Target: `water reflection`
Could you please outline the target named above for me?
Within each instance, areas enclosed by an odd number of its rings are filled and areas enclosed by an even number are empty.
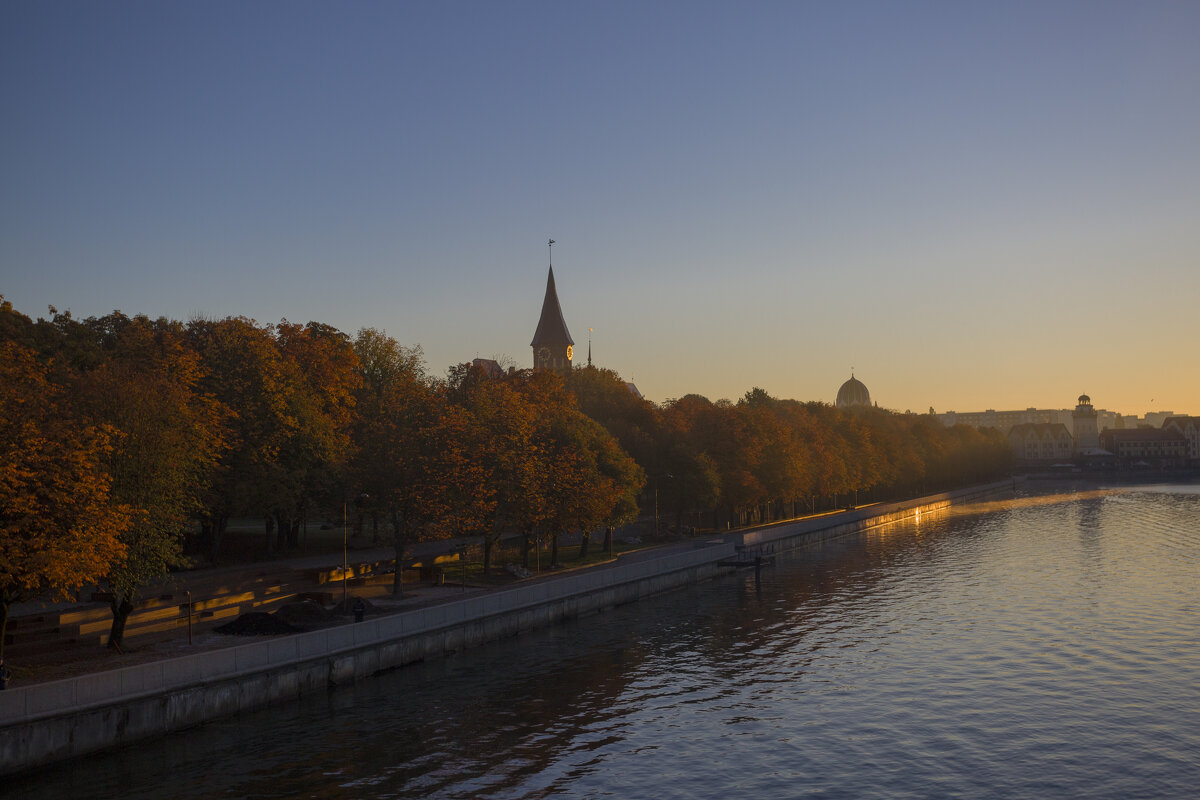
[[[157,797],[233,797],[724,797],[1065,796],[1181,796],[1200,781],[1196,714],[1200,659],[1194,628],[1200,570],[1199,493],[1164,486],[1072,492],[1059,490],[941,512],[797,551],[763,572],[760,588],[746,572],[306,699],[300,703],[207,726],[109,756],[82,760],[12,786],[23,797]]]

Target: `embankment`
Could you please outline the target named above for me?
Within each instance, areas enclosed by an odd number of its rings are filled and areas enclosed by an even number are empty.
[[[821,518],[782,523],[698,541],[694,545],[571,574],[357,623],[55,681],[0,692],[0,774],[8,774],[174,731],[247,710],[292,699],[304,693],[354,681],[382,671],[622,604],[727,572],[719,563],[740,553],[774,553],[932,511],[1013,485],[1006,482],[899,503],[875,506]]]

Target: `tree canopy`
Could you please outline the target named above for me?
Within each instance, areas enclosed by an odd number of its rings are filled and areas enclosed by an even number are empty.
[[[655,405],[639,396],[613,371],[587,365],[562,376],[553,372],[454,365],[441,380],[428,373],[420,346],[404,346],[382,331],[364,327],[353,338],[322,322],[264,324],[242,317],[182,322],[120,313],[81,320],[52,309],[48,319],[31,320],[0,298],[0,527],[0,599],[5,607],[22,598],[102,582],[113,595],[114,643],[141,587],[180,561],[183,553],[222,559],[222,534],[231,516],[262,519],[266,551],[295,548],[303,519],[329,518],[353,507],[357,518],[388,528],[401,567],[413,541],[465,535],[482,537],[486,571],[495,545],[505,534],[552,541],[570,532],[607,531],[663,508],[678,526],[745,524],[852,502],[857,494],[906,495],[994,477],[1008,469],[1008,446],[998,431],[943,427],[934,417],[775,398],[755,387],[735,402],[689,395]]]

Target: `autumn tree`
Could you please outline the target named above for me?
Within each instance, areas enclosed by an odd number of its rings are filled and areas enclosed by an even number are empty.
[[[252,515],[264,520],[266,551],[273,552],[275,544],[273,533],[278,515],[291,515],[300,505],[304,487],[304,473],[288,460],[307,446],[300,439],[312,439],[312,404],[304,387],[301,369],[281,353],[272,325],[261,326],[248,318],[234,317],[221,320],[194,320],[186,326],[190,346],[199,354],[204,371],[201,390],[214,396],[231,411],[229,447],[223,454],[207,498],[202,519],[202,535],[214,561],[219,558],[222,536],[229,519],[236,515]]]
[[[379,329],[367,327],[359,330],[352,343],[358,365],[359,381],[356,391],[353,437],[354,447],[351,463],[351,479],[353,490],[347,490],[343,503],[354,493],[354,504],[361,523],[362,515],[368,516],[372,525],[372,541],[379,542],[379,526],[386,516],[385,500],[390,486],[390,479],[386,478],[392,458],[388,442],[379,437],[386,427],[386,404],[394,403],[394,394],[416,384],[427,384],[429,380],[420,347],[406,347]]]
[[[655,463],[661,412],[656,406],[631,390],[630,386],[613,370],[589,366],[573,369],[567,377],[566,387],[573,396],[580,411],[603,426],[617,441],[625,452],[646,470],[653,471],[659,466]]]
[[[591,530],[607,522],[624,521],[632,517],[629,507],[644,485],[644,473],[603,426],[580,410],[574,393],[569,391],[560,376],[550,371],[526,372],[520,387],[527,400],[535,406],[537,422],[535,438],[545,463],[541,497],[543,501],[536,522],[550,538],[553,562],[557,560],[558,538],[563,532],[580,531],[586,542]]]
[[[122,538],[131,520],[127,509],[110,501],[110,478],[104,466],[111,447],[107,429],[80,423],[65,401],[63,389],[50,381],[51,366],[39,360],[31,349],[10,341],[0,343],[0,657],[11,604],[47,594],[65,599],[71,591],[101,578],[126,551]]]
[[[402,572],[408,549],[414,542],[452,536],[460,531],[478,528],[489,511],[493,489],[484,479],[487,472],[472,454],[479,439],[468,412],[450,402],[444,386],[430,380],[415,355],[381,333],[369,329],[361,332],[355,342],[365,372],[357,434],[358,444],[354,472],[372,507],[379,510],[391,524],[396,567],[393,595],[401,595]]]
[[[490,513],[473,532],[483,539],[483,570],[485,575],[490,573],[494,549],[506,533],[531,530],[543,516],[548,465],[545,449],[546,443],[540,434],[541,417],[537,407],[518,386],[528,379],[528,373],[514,373],[491,377],[474,365],[464,364],[450,370],[447,383],[448,397],[467,411],[473,419],[477,438],[477,461],[484,470],[483,479],[491,489],[494,502]]]
[[[118,650],[123,643],[126,623],[138,600],[141,588],[180,562],[187,522],[202,510],[204,496],[224,446],[226,411],[215,399],[199,390],[203,374],[198,355],[186,347],[182,325],[162,319],[129,318],[117,312],[102,318],[91,318],[85,322],[103,351],[106,360],[73,382],[81,413],[92,423],[107,425],[116,432],[106,461],[112,478],[111,498],[130,510],[130,524],[123,533],[124,554],[114,562],[105,577],[113,618],[108,644]]]
[[[276,328],[276,341],[282,356],[298,374],[291,400],[296,427],[280,449],[279,462],[288,479],[289,492],[280,495],[273,510],[280,543],[293,547],[298,546],[300,524],[305,516],[319,503],[336,506],[349,493],[346,470],[353,447],[352,433],[357,392],[363,382],[358,357],[349,336],[330,326],[315,322],[302,326],[283,320]]]

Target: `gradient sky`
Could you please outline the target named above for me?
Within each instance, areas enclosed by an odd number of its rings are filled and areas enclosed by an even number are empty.
[[[693,393],[735,399],[756,385],[777,396],[831,402],[852,368],[882,407],[913,411],[1070,407],[1081,392],[1110,410],[1200,412],[1200,2],[388,2],[8,2],[0,12],[0,292],[23,313],[40,317],[50,304],[83,317],[121,311],[182,319],[244,315],[263,322],[320,320],[350,333],[369,325],[424,349],[432,372],[477,356],[507,355],[526,367],[545,285],[549,237],[562,307],[582,361],[592,326],[594,361],[632,379],[655,402]]]

